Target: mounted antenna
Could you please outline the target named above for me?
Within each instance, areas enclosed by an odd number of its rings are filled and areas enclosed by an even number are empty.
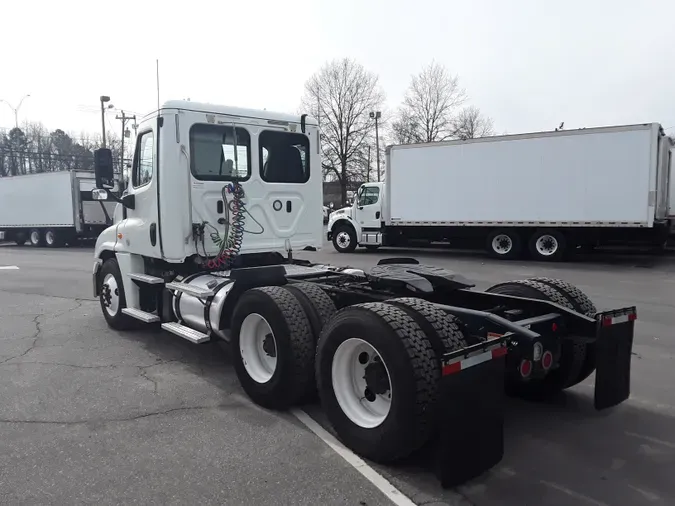
[[[159,77],[159,62],[157,58],[156,60],[156,78],[157,98],[157,109],[159,112],[160,106],[160,98]]]

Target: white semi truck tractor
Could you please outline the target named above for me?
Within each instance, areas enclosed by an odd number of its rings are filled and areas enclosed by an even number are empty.
[[[95,199],[120,201],[120,219],[97,238],[93,268],[93,289],[108,325],[118,330],[154,325],[196,344],[220,338],[229,344],[237,376],[252,401],[267,408],[286,409],[317,396],[339,438],[353,451],[382,464],[408,456],[431,438],[439,438],[438,474],[444,486],[453,486],[477,476],[499,462],[503,454],[503,405],[505,394],[544,397],[568,388],[596,372],[595,405],[599,410],[614,406],[628,398],[635,307],[599,311],[582,292],[561,280],[545,278],[517,280],[477,292],[461,275],[408,258],[387,259],[367,270],[313,264],[293,257],[295,251],[322,245],[322,177],[318,125],[313,118],[173,100],[143,119],[139,126],[131,178],[125,194],[120,199],[107,191],[113,182],[110,150],[96,152],[97,188],[92,192]]]

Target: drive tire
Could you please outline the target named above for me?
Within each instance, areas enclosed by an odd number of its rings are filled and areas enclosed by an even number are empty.
[[[498,229],[491,232],[486,239],[486,249],[489,255],[494,258],[509,260],[516,259],[520,257],[522,253],[522,241],[519,233],[514,229]]]
[[[31,246],[36,247],[40,247],[44,245],[44,237],[42,231],[38,229],[32,229],[29,233],[29,241]]]
[[[44,235],[44,242],[47,247],[55,248],[63,246],[64,243],[61,231],[54,229],[47,229]]]
[[[300,303],[308,319],[315,344],[318,340],[322,329],[337,311],[336,307],[332,300],[323,289],[316,285],[311,283],[301,282],[303,283],[289,283],[283,287],[293,294]]]
[[[122,309],[126,307],[126,301],[122,278],[118,263],[115,258],[110,258],[103,263],[100,273],[101,286],[99,292],[99,300],[104,317],[110,327],[117,330],[127,330],[135,327],[136,321],[132,318],[122,313]],[[116,302],[113,307],[112,301]]]
[[[434,349],[422,330],[402,309],[386,303],[372,302],[348,307],[339,311],[322,332],[317,348],[316,371],[319,395],[325,412],[340,439],[355,452],[376,462],[387,463],[407,456],[422,446],[431,437],[436,421],[434,408],[438,398],[440,370]],[[366,427],[357,423],[346,414],[336,396],[333,378],[333,368],[338,369],[335,358],[341,347],[354,340],[364,343],[375,350],[385,365],[388,374],[391,396],[390,406],[383,420],[374,426]]]
[[[586,346],[582,343],[576,343],[563,339],[561,343],[561,351],[557,369],[551,369],[544,378],[525,381],[508,373],[506,379],[507,392],[521,396],[547,397],[573,385],[580,374],[586,357]],[[574,310],[572,303],[561,293],[551,286],[543,283],[527,280],[517,280],[499,284],[489,288],[487,292],[549,301],[569,309]]]
[[[529,250],[532,258],[539,261],[562,261],[566,255],[567,243],[563,234],[556,230],[548,229],[544,229],[535,231],[530,238],[529,243]]]
[[[530,280],[546,284],[556,289],[566,297],[574,307],[576,311],[587,316],[592,317],[597,313],[597,309],[595,305],[589,297],[574,285],[559,279],[544,277],[537,277]],[[588,343],[586,346],[586,355],[579,375],[574,381],[573,385],[582,382],[587,378],[595,371],[596,363],[596,352],[595,343]]]
[[[336,227],[332,234],[332,240],[335,250],[341,253],[351,253],[357,248],[357,240],[356,233],[353,227],[346,225],[341,225]]]
[[[271,409],[288,409],[310,395],[315,388],[314,377],[314,357],[315,345],[310,324],[301,304],[293,293],[281,287],[272,286],[250,289],[241,296],[233,312],[232,321],[232,354],[236,373],[243,388],[249,397],[258,405]],[[272,332],[276,354],[276,364],[270,378],[266,381],[260,382],[252,378],[244,362],[241,337],[242,325],[249,315],[258,315],[265,320]]]

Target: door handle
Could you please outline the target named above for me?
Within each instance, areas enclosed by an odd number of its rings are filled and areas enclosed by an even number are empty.
[[[224,210],[224,205],[222,200],[218,200],[217,203],[217,212],[218,214],[222,214]]]
[[[156,244],[157,234],[157,228],[156,223],[152,223],[149,228],[150,241],[153,248]]]
[[[290,200],[286,202],[286,209],[287,213],[291,213],[292,211],[292,203]]]
[[[378,219],[380,219],[380,211],[377,211],[375,214],[375,218]]]

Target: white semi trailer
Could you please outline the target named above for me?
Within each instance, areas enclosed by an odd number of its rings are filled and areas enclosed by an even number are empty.
[[[405,246],[435,242],[447,242],[454,246],[484,247],[494,257],[509,259],[520,258],[526,251],[537,260],[559,260],[578,247],[637,243],[663,247],[675,222],[675,175],[673,171],[673,139],[665,135],[659,123],[490,137],[463,141],[391,146],[386,155],[386,183],[368,183],[363,185],[353,206],[333,212],[328,227],[328,236],[337,251],[350,252],[359,245],[372,249],[382,246]]]
[[[501,283],[482,293],[460,275],[410,259],[387,259],[367,271],[293,260],[293,251],[322,246],[322,176],[318,125],[312,118],[172,100],[140,122],[130,183],[121,201],[121,219],[100,234],[95,247],[92,285],[108,325],[118,330],[155,325],[195,344],[219,338],[229,343],[235,370],[244,390],[254,402],[269,408],[284,409],[317,396],[337,434],[349,448],[377,462],[390,462],[412,453],[436,434],[440,434],[439,475],[444,486],[452,486],[478,475],[497,463],[503,456],[503,403],[505,390],[521,396],[547,396],[576,384],[596,371],[595,406],[603,410],[628,398],[635,306],[599,312],[583,293],[561,280],[540,278]],[[107,199],[112,176],[110,150],[98,151],[96,199]]]
[[[93,239],[112,223],[115,202],[92,201],[91,191],[95,186],[95,177],[93,172],[79,171],[72,170],[0,178],[0,234],[7,240],[22,245],[28,242],[34,246],[56,247],[74,243],[78,239]],[[110,191],[117,192],[117,185]]]

